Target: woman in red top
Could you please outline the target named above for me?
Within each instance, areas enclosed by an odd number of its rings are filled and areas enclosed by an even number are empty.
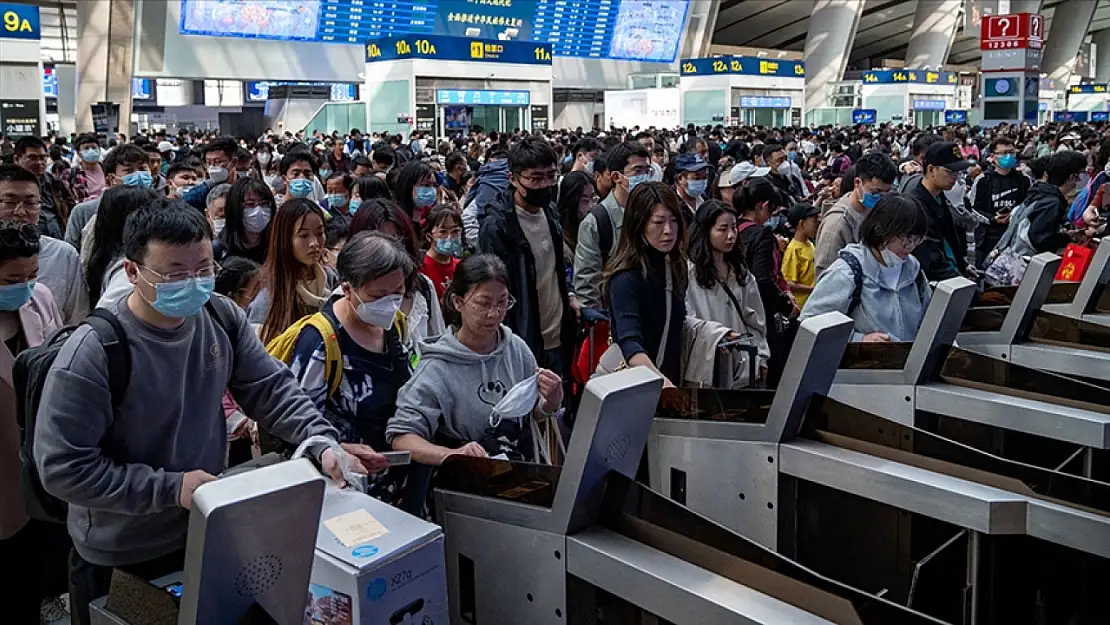
[[[461,216],[453,210],[441,206],[429,213],[425,221],[423,231],[428,247],[421,270],[434,284],[438,298],[442,300],[454,273],[463,249],[463,227]]]

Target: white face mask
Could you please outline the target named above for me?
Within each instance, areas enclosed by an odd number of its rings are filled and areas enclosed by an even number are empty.
[[[401,295],[394,294],[385,296],[370,302],[363,302],[355,292],[351,292],[359,303],[356,310],[359,319],[365,323],[384,329],[388,329],[392,326],[397,312],[403,299]]]
[[[528,415],[535,406],[538,398],[538,373],[514,385],[506,394],[493,408],[490,415],[490,427],[496,427],[502,419],[521,419]]]
[[[271,217],[271,211],[269,205],[261,205],[248,208],[244,211],[243,219],[244,227],[247,232],[254,234],[261,233],[269,225]]]
[[[219,184],[227,181],[229,174],[228,170],[226,168],[213,166],[207,169],[208,176],[213,183]]]
[[[881,253],[882,258],[887,267],[900,267],[904,263],[907,259],[900,256],[888,249],[884,249]]]
[[[225,219],[213,219],[213,227],[214,233],[217,237],[221,233],[224,228],[225,224]]]
[[[268,165],[271,159],[271,155],[267,152],[261,152],[257,154],[257,159],[260,165],[264,166]]]

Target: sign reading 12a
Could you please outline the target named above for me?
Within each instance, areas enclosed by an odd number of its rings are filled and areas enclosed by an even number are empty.
[[[41,38],[41,26],[38,6],[8,3],[0,3],[0,38],[32,39],[36,40]]]

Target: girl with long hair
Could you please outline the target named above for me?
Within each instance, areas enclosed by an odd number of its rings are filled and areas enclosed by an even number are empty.
[[[127,217],[157,199],[157,194],[150,189],[127,185],[110,187],[101,197],[100,203],[92,230],[91,244],[85,248],[90,251],[84,267],[90,302],[103,305],[131,292],[132,286],[123,269],[123,230]]]
[[[405,214],[415,223],[422,223],[427,213],[439,200],[435,171],[426,163],[419,161],[410,161],[401,168],[397,176],[393,189],[395,201]]]
[[[224,215],[224,227],[213,244],[214,258],[217,262],[228,256],[243,256],[263,265],[266,259],[275,201],[269,186],[262,182],[246,177],[240,177],[232,185],[225,204]]]
[[[738,243],[736,209],[722,201],[711,200],[699,207],[692,225],[688,248],[690,285],[685,297],[689,313],[696,317],[721,323],[740,336],[750,334],[749,341],[757,347],[759,360],[757,370],[761,373],[765,372],[770,354],[766,336],[767,330],[765,314],[756,281],[746,266],[743,249]],[[747,353],[739,352],[741,370],[746,378],[740,385],[751,385],[754,381],[746,380],[749,369]]]
[[[630,366],[647,366],[665,377],[665,386],[673,386],[680,378],[681,333],[686,315],[686,292],[688,281],[687,259],[684,251],[686,234],[679,197],[665,184],[658,181],[638,184],[629,195],[617,249],[606,269],[605,291],[608,299],[613,344],[618,346],[625,362]]]
[[[265,289],[260,292],[248,310],[251,323],[262,323],[260,337],[267,344],[301,318],[319,311],[324,305],[335,284],[334,274],[329,273],[324,264],[325,240],[324,213],[319,204],[305,197],[286,201],[275,215],[264,271]]]

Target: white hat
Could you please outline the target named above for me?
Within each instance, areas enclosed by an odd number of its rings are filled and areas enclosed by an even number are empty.
[[[162,141],[157,145],[157,149],[159,153],[169,152],[173,151],[176,147],[168,141]]]
[[[770,167],[758,167],[749,161],[744,161],[734,166],[730,172],[728,178],[728,184],[719,186],[733,187],[742,183],[747,179],[751,177],[760,177],[765,176],[770,173]]]

